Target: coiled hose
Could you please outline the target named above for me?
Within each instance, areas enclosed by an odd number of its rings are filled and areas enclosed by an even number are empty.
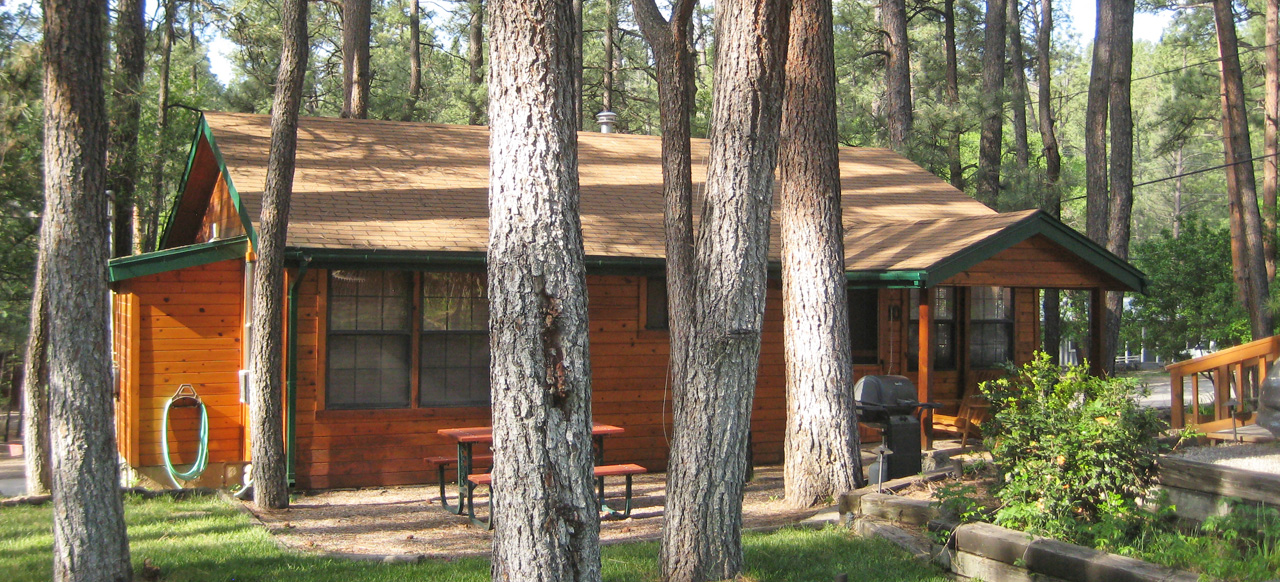
[[[161,440],[162,452],[165,465],[175,486],[181,488],[177,483],[178,479],[189,481],[199,477],[204,471],[207,465],[209,446],[209,421],[206,407],[190,384],[182,384],[166,404],[163,412]],[[195,462],[185,471],[179,471],[172,463],[170,457],[168,430],[170,410],[174,407],[175,403],[181,403],[178,407],[193,406],[199,408],[201,417],[199,431],[199,445]]]

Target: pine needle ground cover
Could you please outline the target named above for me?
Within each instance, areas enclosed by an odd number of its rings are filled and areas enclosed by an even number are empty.
[[[245,514],[217,496],[176,501],[164,498],[148,500],[127,499],[126,512],[136,579],[174,581],[263,581],[284,579],[333,582],[420,580],[464,582],[489,580],[489,563],[487,559],[430,560],[415,564],[383,564],[309,555],[280,549],[266,531],[253,525]],[[887,542],[853,537],[846,529],[830,528],[822,530],[787,529],[765,534],[749,534],[744,538],[747,566],[744,578],[749,581],[807,582],[833,579],[836,574],[847,573],[850,578],[910,582],[941,582],[950,579],[939,570],[916,561]],[[48,506],[0,508],[0,572],[6,572],[7,582],[48,581],[51,563],[51,510]],[[657,581],[658,544],[653,542],[606,546],[602,558],[605,581]]]

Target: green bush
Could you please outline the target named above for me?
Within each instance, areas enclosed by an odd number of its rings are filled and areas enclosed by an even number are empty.
[[[1130,381],[1089,376],[1085,367],[1058,368],[1045,353],[1037,353],[1032,361],[1003,379],[982,384],[981,388],[991,402],[991,417],[983,426],[984,436],[1000,473],[995,495],[1002,504],[995,517],[998,524],[1091,546],[1095,537],[1121,537],[1137,512],[1136,499],[1152,485],[1159,446],[1156,439],[1164,427],[1154,410],[1141,408],[1136,401],[1137,389]]]

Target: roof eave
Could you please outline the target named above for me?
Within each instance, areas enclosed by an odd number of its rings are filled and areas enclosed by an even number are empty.
[[[109,281],[113,283],[133,278],[209,264],[225,260],[244,258],[248,249],[248,236],[239,236],[233,238],[190,245],[113,259],[108,264]]]

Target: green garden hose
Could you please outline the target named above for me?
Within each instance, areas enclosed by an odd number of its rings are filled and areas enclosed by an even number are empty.
[[[176,487],[178,479],[189,481],[199,477],[204,471],[207,465],[209,445],[209,421],[206,407],[190,384],[182,384],[166,404],[162,418],[161,446],[165,465]],[[187,471],[178,471],[171,462],[168,439],[168,430],[170,409],[178,402],[184,403],[179,406],[195,406],[200,409],[199,446],[195,461]],[[187,403],[192,400],[194,404]]]

